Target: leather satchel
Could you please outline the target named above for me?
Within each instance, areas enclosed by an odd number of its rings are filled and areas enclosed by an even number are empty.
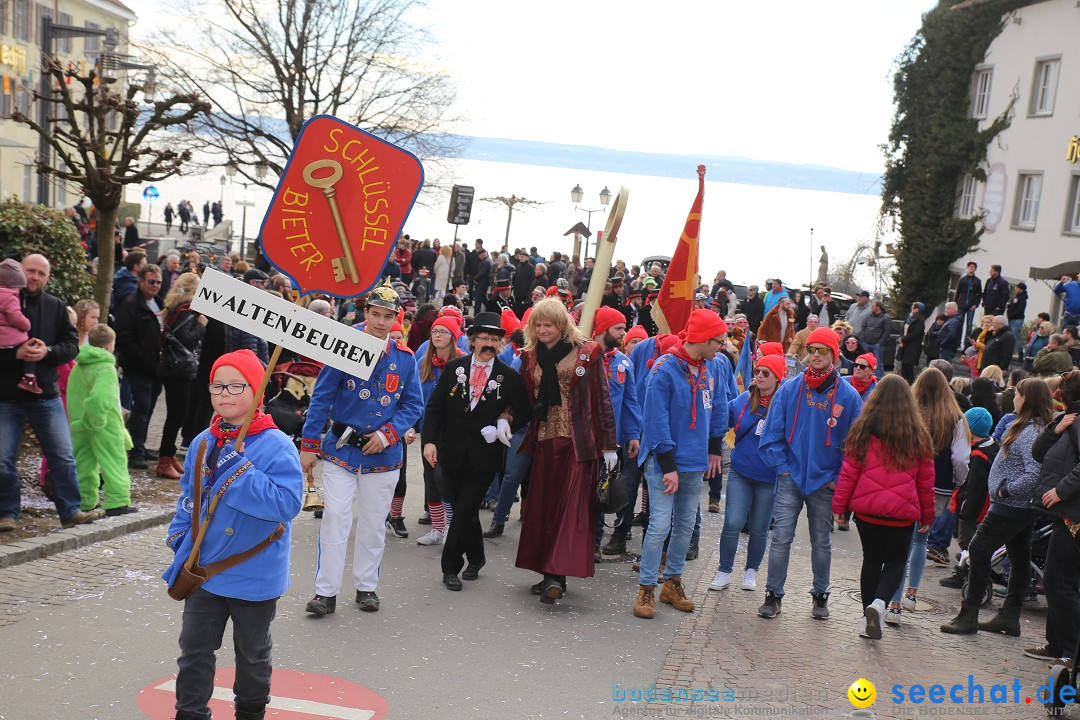
[[[621,459],[609,473],[602,459],[598,463],[598,481],[596,487],[596,494],[599,511],[606,514],[616,513],[623,509],[630,500],[629,491],[621,477],[622,464]]]
[[[200,549],[208,527],[219,502],[231,483],[232,479],[223,484],[222,488],[216,493],[207,510],[206,520],[201,523],[202,471],[206,449],[206,441],[202,440],[198,449],[193,488],[194,506],[192,516],[192,532],[195,538],[189,556],[168,590],[169,596],[175,600],[184,600],[193,593],[210,578],[247,560],[259,553],[283,535],[285,529],[283,524],[279,524],[275,530],[261,542],[249,549],[205,566],[201,566],[198,561]]]

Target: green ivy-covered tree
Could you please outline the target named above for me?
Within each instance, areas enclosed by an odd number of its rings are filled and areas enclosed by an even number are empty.
[[[982,62],[990,43],[1000,34],[1009,13],[1031,0],[990,0],[980,3],[957,0],[942,0],[924,16],[922,27],[900,57],[894,80],[895,113],[888,141],[883,147],[886,157],[881,214],[882,223],[899,229],[894,282],[896,307],[905,307],[918,300],[932,307],[947,298],[950,263],[977,247],[982,231],[977,218],[957,218],[955,210],[960,180],[967,172],[984,181],[986,172],[979,166],[986,158],[987,145],[1009,125],[1015,96],[1006,109],[982,129],[970,113],[972,77],[975,67]]]
[[[16,199],[9,199],[0,203],[0,258],[12,257],[20,260],[29,254],[40,253],[50,260],[51,268],[51,277],[45,290],[62,298],[69,306],[81,299],[93,297],[93,278],[86,270],[86,256],[76,227],[64,213],[38,205],[21,202]]]

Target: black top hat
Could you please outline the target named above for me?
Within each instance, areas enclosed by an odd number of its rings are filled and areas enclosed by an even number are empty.
[[[496,280],[493,288],[495,291],[506,290],[511,289],[511,280],[507,279],[501,280]]]
[[[501,315],[490,312],[482,312],[475,315],[472,323],[467,330],[467,334],[470,338],[475,334],[481,332],[487,332],[502,337],[506,334],[501,324]]]

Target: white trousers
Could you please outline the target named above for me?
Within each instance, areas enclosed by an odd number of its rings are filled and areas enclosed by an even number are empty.
[[[321,596],[337,596],[341,588],[348,540],[352,526],[354,497],[359,501],[354,541],[353,574],[356,590],[376,591],[385,544],[385,524],[399,476],[399,471],[359,474],[325,461],[322,470],[324,510],[320,528],[318,561],[315,582],[315,593]]]

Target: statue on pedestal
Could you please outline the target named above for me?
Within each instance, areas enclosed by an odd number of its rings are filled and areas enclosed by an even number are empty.
[[[816,279],[816,283],[826,285],[828,282],[827,278],[828,274],[828,254],[823,244],[821,247],[821,255],[819,261],[819,265],[818,274]]]

